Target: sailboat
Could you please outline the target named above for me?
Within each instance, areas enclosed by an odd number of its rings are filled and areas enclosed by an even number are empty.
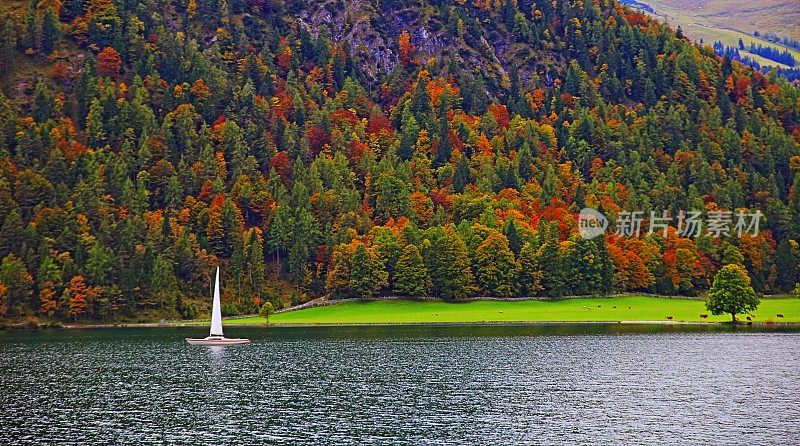
[[[213,303],[211,323],[210,334],[208,337],[200,339],[186,338],[187,342],[192,345],[207,345],[211,346],[220,345],[232,345],[249,343],[250,339],[225,338],[223,334],[220,299],[219,274],[219,267],[216,268],[216,276],[213,297]]]

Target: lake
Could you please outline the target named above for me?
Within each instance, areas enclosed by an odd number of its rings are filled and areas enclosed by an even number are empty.
[[[209,348],[185,345],[184,336],[206,336],[203,328],[166,328],[0,331],[0,444],[141,444],[146,443],[215,444],[588,444],[592,443],[651,444],[800,444],[800,330],[793,328],[581,324],[577,325],[499,325],[230,328],[226,335],[254,339],[251,345]]]

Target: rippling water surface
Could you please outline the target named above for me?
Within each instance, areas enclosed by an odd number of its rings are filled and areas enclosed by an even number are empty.
[[[251,337],[252,345],[211,348],[186,346],[183,337],[204,335],[199,328],[0,331],[0,444],[131,444],[154,443],[203,444],[366,444],[587,444],[591,443],[656,444],[800,444],[800,332],[735,330],[704,327],[654,327],[607,325],[539,326],[468,326],[449,326],[254,328],[230,329],[228,335]]]

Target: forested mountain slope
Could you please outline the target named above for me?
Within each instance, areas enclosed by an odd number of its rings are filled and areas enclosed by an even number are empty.
[[[334,297],[392,294],[444,297],[597,294],[618,290],[694,295],[706,289],[720,265],[733,262],[746,266],[758,292],[790,291],[798,280],[800,217],[800,89],[782,80],[762,75],[687,41],[666,26],[609,1],[478,1],[84,0],[6,1],[0,45],[0,318],[107,319],[127,317],[191,317],[206,311],[212,267],[222,263],[226,313],[252,312],[267,300],[278,306],[328,293]],[[604,237],[584,241],[576,231],[577,212],[584,207],[597,208],[613,222],[622,211],[761,211],[765,214],[758,236],[683,237],[673,227],[667,235],[616,236],[611,228]]]

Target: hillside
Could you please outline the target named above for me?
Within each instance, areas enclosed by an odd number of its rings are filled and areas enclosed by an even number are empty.
[[[796,40],[800,40],[800,3],[781,0],[760,0],[756,2],[741,0],[646,0],[641,3],[652,8],[652,16],[667,22],[673,27],[680,26],[686,36],[696,41],[702,41],[708,44],[718,41],[729,47],[737,47],[740,38],[748,48],[751,43],[772,46],[790,51],[796,59],[800,60],[800,53],[798,49],[776,44],[754,36],[754,32],[768,32]],[[784,66],[761,56],[747,53],[747,56],[764,66]]]
[[[226,314],[253,313],[267,300],[278,308],[320,296],[428,295],[452,300],[475,295],[502,296],[596,294],[625,291],[696,295],[707,290],[720,266],[734,262],[746,268],[758,293],[786,293],[800,280],[800,89],[774,76],[763,75],[690,42],[665,25],[613,2],[452,1],[404,2],[237,0],[37,0],[3,3],[0,48],[0,318],[78,320],[190,318],[207,311],[209,277],[215,265],[222,264]],[[612,226],[602,238],[582,239],[577,230],[578,212],[586,206],[606,214]],[[677,217],[683,209],[708,220],[731,212],[726,231],[689,231]],[[765,215],[757,231],[736,231],[737,215],[759,211]],[[670,228],[647,235],[651,210],[670,214]],[[642,234],[623,233],[626,211],[642,212]]]
[[[740,0],[651,0],[643,2],[653,7],[660,16],[667,15],[667,20],[675,26],[684,24],[679,19],[693,17],[688,22],[714,28],[734,30],[752,37],[755,31],[768,32],[786,36],[796,40],[800,39],[800,27],[797,22],[800,17],[800,3],[783,0],[760,0],[756,2]],[[698,35],[698,37],[710,41],[713,33],[706,36]]]

